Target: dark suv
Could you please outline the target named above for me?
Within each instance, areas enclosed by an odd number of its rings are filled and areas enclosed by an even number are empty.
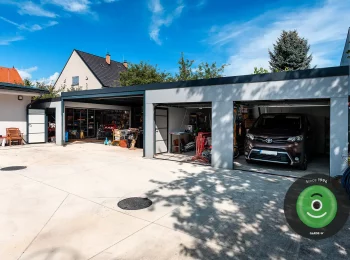
[[[306,115],[300,114],[294,114],[281,113],[277,114],[262,114],[255,122],[247,134],[245,141],[245,157],[247,162],[256,161],[269,162],[297,166],[302,170],[306,170],[312,142],[312,136],[310,123]]]

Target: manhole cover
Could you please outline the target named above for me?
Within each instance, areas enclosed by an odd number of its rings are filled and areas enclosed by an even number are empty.
[[[152,201],[147,198],[133,197],[131,198],[129,198],[122,200],[118,203],[118,207],[125,210],[138,210],[146,208],[152,205]]]
[[[11,166],[2,168],[1,167],[1,171],[13,171],[22,170],[28,168],[25,166]]]

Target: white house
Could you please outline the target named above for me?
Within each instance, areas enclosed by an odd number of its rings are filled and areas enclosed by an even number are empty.
[[[111,56],[107,53],[105,58],[74,49],[68,60],[55,83],[55,88],[58,89],[64,87],[68,89],[72,87],[76,88],[78,87],[83,90],[94,89],[98,89],[106,87],[116,87],[120,86],[119,77],[120,72],[127,70],[127,62],[122,63],[111,60]]]
[[[21,85],[17,85],[13,84],[0,82],[0,135],[6,136],[6,128],[19,128],[23,135],[23,139],[26,141],[28,140],[27,135],[27,110],[28,106],[32,103],[32,98],[43,94],[48,93],[48,91],[30,87],[26,87]]]

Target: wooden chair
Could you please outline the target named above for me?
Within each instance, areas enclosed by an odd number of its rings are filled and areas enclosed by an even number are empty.
[[[8,143],[9,146],[11,146],[12,141],[17,141],[19,145],[20,144],[23,145],[23,135],[20,131],[19,128],[6,128],[6,139]]]

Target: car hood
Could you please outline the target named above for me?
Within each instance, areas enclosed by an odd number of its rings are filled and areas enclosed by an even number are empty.
[[[289,137],[301,135],[301,130],[287,129],[267,129],[257,128],[253,128],[248,132],[251,134],[256,135],[254,136],[269,137]]]

